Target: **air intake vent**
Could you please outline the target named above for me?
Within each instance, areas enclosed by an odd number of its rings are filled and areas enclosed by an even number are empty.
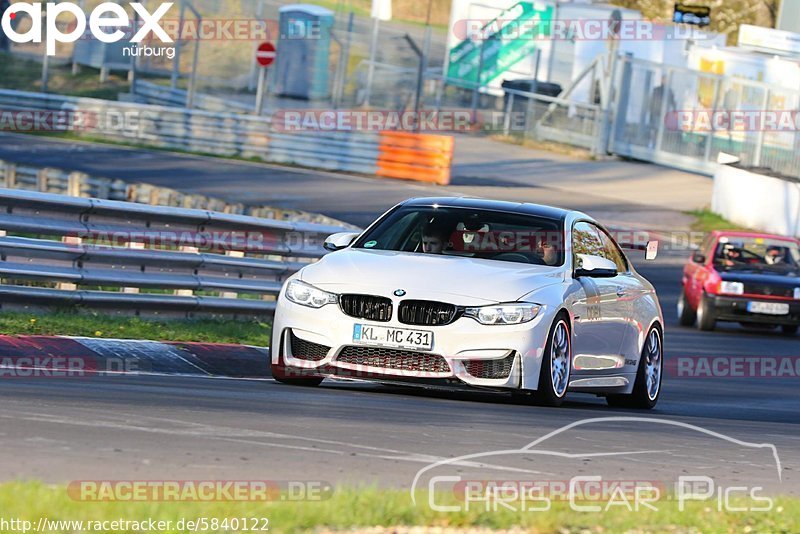
[[[508,378],[512,370],[515,354],[513,352],[506,357],[501,359],[464,360],[463,362],[468,373],[475,378],[488,379],[504,379]]]
[[[320,361],[324,359],[329,351],[330,347],[301,339],[297,337],[290,330],[290,340],[292,356],[295,358],[310,361]]]
[[[450,373],[450,368],[445,359],[439,355],[383,348],[360,346],[345,346],[337,358],[338,362],[369,367],[397,370],[438,373]]]

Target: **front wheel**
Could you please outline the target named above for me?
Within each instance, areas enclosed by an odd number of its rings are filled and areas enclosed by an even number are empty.
[[[548,340],[540,371],[538,388],[534,395],[534,402],[539,405],[556,407],[562,404],[567,392],[571,371],[572,351],[570,329],[566,318],[562,315],[558,315],[550,329]]]
[[[686,296],[686,292],[685,288],[682,288],[677,305],[677,313],[680,326],[692,326],[696,320],[697,314],[691,307]]]
[[[714,330],[716,323],[716,316],[712,305],[708,296],[704,293],[701,297],[700,303],[697,310],[697,328],[703,331],[709,331]]]
[[[648,334],[642,352],[632,393],[624,395],[615,394],[605,397],[609,406],[644,409],[654,409],[660,395],[663,370],[663,346],[661,332],[658,327],[653,326]]]

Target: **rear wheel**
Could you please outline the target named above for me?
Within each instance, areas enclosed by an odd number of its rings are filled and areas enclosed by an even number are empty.
[[[609,395],[605,398],[610,406],[643,409],[652,409],[657,403],[661,388],[663,369],[663,346],[660,328],[653,326],[648,334],[642,352],[632,393],[624,395]]]
[[[716,323],[716,319],[715,312],[708,296],[703,292],[697,311],[697,328],[704,331],[709,331],[714,330]]]
[[[680,326],[691,326],[695,323],[697,316],[696,312],[691,307],[687,300],[685,288],[682,288],[677,305],[677,313]]]
[[[567,391],[571,372],[571,362],[572,358],[571,337],[568,321],[564,315],[560,314],[556,318],[550,330],[540,372],[538,388],[534,395],[534,401],[537,405],[558,407],[562,404]]]
[[[784,335],[791,336],[797,334],[799,327],[799,325],[782,325],[781,328]]]

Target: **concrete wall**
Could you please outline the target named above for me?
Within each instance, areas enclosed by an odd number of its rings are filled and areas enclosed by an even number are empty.
[[[776,234],[800,236],[800,183],[757,174],[741,169],[720,165],[714,176],[712,199],[712,211],[737,224]]]

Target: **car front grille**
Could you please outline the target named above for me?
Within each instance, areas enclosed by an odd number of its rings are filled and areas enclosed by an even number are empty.
[[[391,319],[392,313],[392,302],[389,298],[371,295],[351,294],[342,294],[339,299],[340,308],[346,314],[352,317],[382,322],[387,322]]]
[[[399,321],[404,324],[424,326],[436,326],[450,324],[458,317],[458,309],[455,305],[446,303],[432,301],[418,300],[404,300],[399,306],[398,315]]]
[[[396,370],[438,373],[450,373],[450,367],[444,358],[439,355],[385,348],[360,346],[345,346],[337,358],[337,362],[363,366]]]
[[[507,357],[500,359],[465,360],[464,363],[467,373],[476,378],[485,379],[504,379],[509,377],[514,363],[515,353],[511,352]]]
[[[744,293],[749,294],[782,297],[793,297],[794,287],[786,287],[760,283],[744,283]]]
[[[301,339],[295,336],[293,332],[290,331],[290,340],[292,356],[295,358],[310,361],[320,361],[324,359],[330,349],[330,347]]]

